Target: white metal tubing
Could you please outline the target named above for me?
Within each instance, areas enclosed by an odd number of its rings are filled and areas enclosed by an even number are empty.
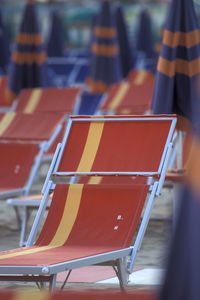
[[[63,152],[65,148],[66,143],[69,135],[72,124],[72,121],[70,117],[67,125],[66,131],[64,135],[63,140],[61,144],[61,148],[59,153],[58,158],[56,162],[54,170],[56,171],[57,170],[60,163],[60,161],[62,157]]]
[[[183,167],[183,133],[180,129],[178,132],[177,151],[177,167],[178,169],[182,169]]]
[[[174,117],[138,117],[133,118],[133,117],[128,118],[122,117],[124,118],[119,118],[115,117],[111,118],[96,117],[92,118],[73,118],[73,115],[72,118],[69,118],[74,122],[108,122],[113,121],[111,122],[120,121],[127,121],[125,122],[134,121],[168,121],[172,121],[172,129],[174,130],[176,122],[176,118]]]
[[[137,252],[138,251],[145,233],[148,223],[150,216],[151,211],[153,207],[155,196],[156,191],[158,183],[159,182],[155,182],[152,189],[148,202],[146,207],[142,221],[137,235],[136,241],[135,241],[131,256],[130,262],[129,262],[127,270],[130,274],[132,272],[133,266]]]
[[[27,226],[28,215],[28,211],[27,207],[24,207],[23,210],[23,218],[21,222],[21,226],[20,237],[19,245],[20,247],[24,246],[25,235]]]
[[[54,172],[53,175],[56,176],[61,176],[59,177],[66,176],[70,176],[77,175],[75,176],[82,175],[115,175],[144,175],[149,176],[158,175],[158,172],[126,172],[114,171],[116,172],[96,171],[93,171],[89,172]]]
[[[54,141],[55,139],[58,135],[63,125],[64,124],[59,124],[56,128],[48,142],[47,141],[45,151],[47,151],[50,147]]]
[[[166,154],[168,150],[168,146],[169,144],[172,140],[175,129],[176,123],[176,119],[173,119],[172,122],[171,127],[168,134],[167,141],[166,140],[165,146],[162,157],[160,163],[158,170],[158,171],[160,174],[163,167],[163,165],[165,158]]]
[[[30,246],[31,245],[35,242],[36,234],[37,234],[40,223],[46,209],[48,203],[49,197],[49,192],[51,188],[52,184],[52,181],[49,181],[43,197],[40,204],[38,211],[33,224],[30,234],[27,241],[26,246]]]
[[[168,146],[168,150],[166,154],[166,156],[162,170],[160,176],[160,178],[157,191],[156,190],[156,195],[159,195],[160,193],[160,191],[163,185],[163,183],[165,179],[166,173],[168,166],[168,164],[170,157],[172,149],[172,144],[171,142]]]
[[[42,190],[42,194],[44,194],[46,187],[49,181],[51,175],[54,169],[55,164],[60,150],[61,148],[61,144],[60,142],[57,146],[56,150],[53,157],[51,164],[46,177]]]

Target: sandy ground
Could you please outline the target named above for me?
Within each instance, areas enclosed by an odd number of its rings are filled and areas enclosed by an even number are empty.
[[[135,264],[135,268],[161,268],[165,267],[166,256],[172,233],[172,214],[173,188],[163,188],[161,196],[157,197],[155,203],[152,214],[152,218],[149,223],[141,248],[136,258]],[[15,212],[13,208],[7,205],[6,201],[1,201],[0,218],[0,251],[11,249],[18,247],[19,239],[19,230],[17,224]],[[67,287],[73,289],[80,288],[87,289],[93,288],[97,288],[97,285],[85,284],[74,284],[76,285],[71,284]],[[40,176],[37,181],[33,187],[32,192],[37,192],[41,190],[43,176]],[[0,283],[0,287],[20,287],[24,287],[24,285],[17,283]],[[32,224],[35,213],[33,213],[29,225],[29,230]],[[102,288],[109,288],[109,286],[105,286]],[[40,172],[43,174],[44,170]]]

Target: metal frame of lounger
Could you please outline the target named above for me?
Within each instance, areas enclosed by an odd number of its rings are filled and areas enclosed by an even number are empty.
[[[75,118],[69,122],[67,130],[62,144],[59,144],[55,154],[46,180],[43,189],[44,196],[42,200],[34,223],[27,243],[27,246],[33,245],[42,217],[47,205],[50,193],[55,187],[56,183],[66,182],[66,179],[70,176],[89,174],[92,175],[111,175],[109,174],[118,175],[138,175],[150,177],[161,174],[158,180],[158,178],[153,182],[149,198],[142,221],[134,246],[127,248],[96,255],[89,256],[84,258],[77,259],[66,262],[48,266],[0,266],[0,270],[2,274],[9,274],[11,275],[2,277],[4,280],[12,277],[16,279],[16,274],[33,274],[29,276],[30,281],[49,281],[51,290],[55,286],[56,276],[57,273],[68,269],[69,270],[80,267],[89,265],[98,264],[115,260],[117,261],[117,266],[118,270],[117,275],[119,279],[121,288],[123,288],[127,282],[128,274],[132,272],[132,270],[136,254],[139,248],[146,229],[154,201],[155,195],[158,195],[162,186],[167,166],[167,162],[169,158],[172,144],[171,143],[172,135],[174,131],[176,122],[176,117],[171,117],[155,118],[151,117],[129,118]],[[65,172],[60,174],[62,178],[51,175],[58,175],[58,169],[70,130],[72,122],[83,122],[88,121],[105,122],[122,121],[120,122],[134,121],[161,120],[159,119],[170,121],[171,123],[170,128],[158,170],[157,172],[79,172]],[[37,274],[40,277],[33,277]],[[131,259],[127,262],[127,257]]]

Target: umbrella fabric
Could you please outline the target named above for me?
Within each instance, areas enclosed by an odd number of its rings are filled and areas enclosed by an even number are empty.
[[[156,79],[152,104],[152,111],[155,113],[175,113],[185,117],[191,120],[192,112],[194,106],[197,99],[195,92],[196,81],[200,73],[200,46],[199,44],[200,38],[197,19],[194,8],[193,0],[173,0],[170,5],[166,22],[163,34],[163,40],[161,52],[158,61]]]
[[[15,48],[12,54],[11,61],[8,74],[8,85],[6,93],[8,100],[12,102],[17,96],[22,88],[27,88],[42,87],[47,85],[46,67],[45,63],[46,59],[46,53],[43,47],[43,42],[39,27],[34,1],[28,0],[26,4],[22,18],[18,35],[17,33]]]
[[[180,206],[178,215],[177,217],[175,231],[172,239],[168,261],[167,265],[167,269],[160,295],[159,300],[196,300],[200,299],[200,286],[199,282],[200,274],[200,239],[199,235],[200,221],[200,144],[200,122],[199,118],[200,112],[200,95],[198,90],[197,95],[199,101],[194,104],[193,113],[191,117],[191,123],[193,128],[190,149],[187,159],[186,176],[181,188],[181,191],[177,200]]]
[[[47,40],[46,46],[47,54],[50,57],[62,57],[64,54],[64,39],[63,35],[61,22],[58,15],[54,10],[51,15],[51,25],[49,33]]]
[[[3,72],[6,73],[10,58],[10,44],[9,40],[8,33],[3,23],[1,10],[0,12],[0,67]]]
[[[149,10],[146,8],[141,11],[139,18],[138,26],[136,36],[136,52],[144,58],[151,58],[154,56],[153,45],[153,38],[151,26],[151,19]]]
[[[117,32],[116,27],[114,22],[114,18],[111,9],[111,4],[109,0],[102,1],[100,12],[97,17],[96,23],[94,27],[92,40],[91,51],[91,55],[89,63],[89,75],[86,81],[88,85],[90,92],[99,93],[103,93],[107,91],[111,85],[121,80],[122,76],[121,71],[121,67],[119,55],[119,49],[117,37]]]
[[[117,32],[119,44],[119,52],[121,63],[122,73],[124,78],[127,77],[128,74],[133,67],[133,61],[132,52],[129,40],[128,31],[127,33],[127,28],[123,12],[122,8],[119,4],[116,10],[115,14],[116,18],[116,22]]]

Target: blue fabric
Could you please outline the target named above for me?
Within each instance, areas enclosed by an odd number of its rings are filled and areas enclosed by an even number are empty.
[[[159,60],[164,59],[175,63],[174,75],[168,76],[157,69],[154,91],[152,101],[152,111],[157,114],[168,113],[176,113],[189,119],[192,120],[194,108],[199,101],[196,92],[197,81],[200,74],[200,69],[195,73],[191,75],[189,72],[189,68],[185,69],[185,73],[188,70],[188,74],[181,74],[176,67],[176,59],[182,60],[187,64],[188,64],[195,59],[199,58],[200,54],[200,47],[199,40],[197,37],[196,44],[189,48],[180,44],[174,47],[170,47],[164,44],[163,42],[160,54]],[[165,28],[172,33],[179,32],[184,32],[186,34],[199,28],[197,18],[195,14],[194,6],[192,0],[172,0],[168,12]]]
[[[143,53],[145,59],[146,58],[152,58],[155,54],[154,55],[153,44],[153,35],[151,25],[151,19],[149,10],[145,9],[143,9],[140,14],[137,28],[136,39],[136,51],[139,52]]]
[[[55,11],[53,11],[51,15],[51,25],[49,33],[46,44],[47,54],[50,57],[60,57],[64,56],[64,40],[61,22],[59,18],[59,17]]]
[[[127,30],[127,26],[123,13],[122,7],[118,5],[118,6],[116,9],[115,15],[116,17],[116,25],[118,38],[119,44],[119,48],[120,52],[119,52],[121,64],[122,73],[124,78],[127,77],[128,74],[133,67],[133,55],[132,50],[130,44],[129,38]]]
[[[93,115],[96,113],[102,99],[102,94],[96,93],[92,94],[88,92],[84,91],[82,94],[81,98],[81,102],[80,107],[78,113],[80,115]]]
[[[94,53],[91,52],[89,64],[89,71],[88,76],[95,82],[101,82],[107,86],[109,86],[114,83],[119,82],[122,78],[122,74],[119,53],[115,55],[109,55],[107,56]],[[95,23],[95,27],[104,28],[108,28],[116,30],[116,25],[114,21],[114,15],[113,15],[110,1],[105,0],[102,1],[99,14],[97,16]],[[116,46],[119,48],[117,36],[112,38],[99,37],[94,34],[91,39],[92,44],[104,45],[109,46]]]
[[[39,63],[35,62],[37,61],[31,62],[27,61],[23,63],[17,62],[12,57],[8,72],[8,88],[13,94],[18,95],[22,88],[28,88],[43,87],[48,86],[49,80],[47,70],[47,66],[45,62]],[[18,35],[22,34],[35,35],[40,34],[40,30],[35,6],[33,2],[27,0],[22,18]],[[34,43],[30,44],[22,44],[19,42],[14,45],[14,51],[18,52],[23,58],[24,54],[31,56],[36,54],[38,55],[43,51],[45,56],[44,48],[44,44],[40,44],[38,45]]]
[[[195,29],[197,25],[197,20],[194,8],[194,5],[193,0],[175,0],[177,1],[172,1],[169,10],[165,25],[165,28],[170,31],[173,29],[174,32],[179,31],[185,32],[189,32]]]
[[[10,43],[8,33],[5,26],[4,26],[2,18],[2,14],[0,10],[0,67],[3,73],[5,74],[7,71],[8,66],[10,59]]]
[[[55,61],[52,59],[47,59],[49,77],[51,78],[51,83],[53,86],[57,86],[59,87],[63,86],[67,86],[80,83],[80,84],[84,83],[86,78],[88,74],[88,65],[77,65],[76,67],[76,63],[65,62],[65,59],[60,59],[62,60],[56,59]],[[77,66],[77,68],[74,73],[74,69],[76,68]],[[71,77],[73,71],[74,75],[72,76]]]

